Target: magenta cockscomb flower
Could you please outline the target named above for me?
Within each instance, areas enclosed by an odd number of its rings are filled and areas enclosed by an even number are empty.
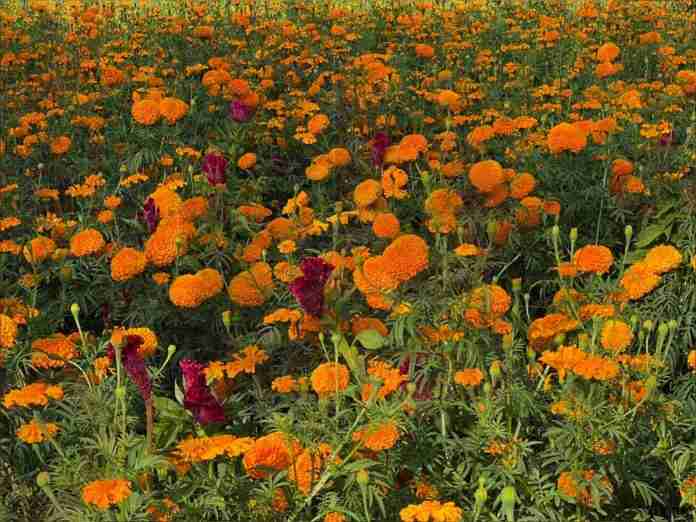
[[[152,383],[144,361],[138,351],[139,347],[144,343],[143,338],[137,335],[129,335],[125,337],[125,344],[120,348],[122,365],[130,378],[138,388],[144,401],[149,402],[152,394]],[[111,343],[107,347],[107,355],[112,361],[116,358],[115,349]]]
[[[386,150],[390,144],[390,139],[387,134],[382,132],[377,132],[372,141],[372,160],[374,165],[378,167],[382,166],[386,152]]]
[[[179,365],[182,371],[184,380],[184,407],[192,413],[197,422],[201,424],[206,424],[226,421],[223,408],[211,392],[206,383],[205,376],[203,372],[204,365],[196,361],[185,359],[180,361]]]
[[[295,280],[289,285],[289,289],[300,305],[306,312],[314,316],[321,316],[324,303],[324,288],[334,268],[331,264],[318,257],[312,257],[303,259],[300,265],[303,275]]]
[[[235,100],[230,103],[229,108],[229,118],[236,122],[241,123],[249,121],[253,115],[253,109],[249,106],[238,100]]]
[[[207,175],[208,182],[212,185],[221,185],[226,183],[226,171],[228,164],[228,160],[223,156],[209,152],[203,159],[202,171]]]

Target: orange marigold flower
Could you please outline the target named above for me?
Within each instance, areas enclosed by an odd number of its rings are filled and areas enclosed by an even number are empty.
[[[471,183],[479,192],[486,193],[492,192],[496,187],[502,184],[505,180],[502,166],[496,160],[484,160],[472,165],[469,171],[469,179]]]
[[[516,175],[510,182],[510,196],[515,199],[521,199],[529,195],[534,189],[536,185],[536,179],[530,173],[522,173]]]
[[[16,406],[22,407],[43,406],[48,405],[48,399],[60,400],[63,396],[63,388],[57,385],[52,386],[42,382],[36,382],[31,384],[27,385],[22,388],[9,391],[3,398],[3,406],[8,409],[12,408]]]
[[[158,122],[161,116],[160,105],[157,101],[145,98],[134,102],[131,109],[131,115],[136,122],[143,125],[152,125]]]
[[[321,397],[327,397],[336,393],[343,391],[347,388],[349,381],[349,372],[347,367],[339,363],[328,362],[320,365],[311,373],[311,384],[314,391]]]
[[[547,144],[551,152],[555,154],[568,150],[577,153],[583,150],[587,144],[587,133],[582,130],[577,126],[572,124],[563,122],[553,127],[549,132],[547,140]]]
[[[13,347],[15,343],[17,334],[17,325],[13,319],[4,314],[0,314],[0,348],[4,348],[7,349]]]
[[[596,57],[599,62],[611,62],[619,56],[620,50],[618,46],[611,42],[609,42],[602,45],[597,51]]]
[[[403,199],[408,195],[406,191],[402,189],[408,184],[408,174],[403,170],[395,166],[391,166],[382,173],[382,188],[384,192],[384,196],[387,198]]]
[[[50,147],[52,154],[57,155],[63,155],[69,151],[72,143],[70,137],[66,136],[59,136],[52,141]]]
[[[40,423],[35,420],[37,419],[32,419],[30,422],[22,424],[16,431],[17,437],[28,444],[37,444],[49,439],[53,438],[58,431],[58,426],[53,423]]]
[[[605,318],[611,318],[615,313],[615,307],[610,304],[587,304],[581,306],[578,311],[578,315],[582,321],[586,321],[594,317]]]
[[[173,263],[178,256],[185,254],[188,248],[188,242],[185,234],[180,231],[173,231],[168,227],[164,227],[160,226],[150,238],[145,242],[145,254],[149,262],[158,267],[168,266]]]
[[[411,234],[407,234],[398,237],[386,248],[383,254],[384,258],[389,260],[388,272],[399,282],[404,282],[409,280],[428,267],[429,261],[429,248],[427,242],[417,235]]]
[[[468,387],[475,387],[479,385],[483,381],[484,375],[480,369],[476,368],[468,368],[461,371],[456,372],[454,376],[454,382],[463,386]]]
[[[587,245],[577,250],[574,256],[573,263],[580,272],[592,272],[600,275],[606,273],[612,265],[614,260],[612,252],[607,247],[600,245]]]
[[[617,320],[607,320],[603,326],[601,333],[601,345],[606,349],[617,353],[626,349],[631,343],[633,339],[633,333],[631,327],[623,321]]]
[[[95,229],[86,229],[72,236],[70,243],[70,251],[73,256],[79,257],[86,256],[98,253],[105,245],[105,241],[101,233]]]
[[[620,286],[625,290],[628,299],[633,300],[641,298],[652,291],[661,281],[661,277],[655,273],[651,266],[641,262],[632,265],[627,269],[619,282]]]
[[[485,254],[485,251],[476,245],[468,243],[464,243],[456,247],[454,251],[457,256],[463,257],[480,256]]]
[[[114,281],[125,281],[130,279],[139,275],[144,271],[147,264],[147,260],[146,255],[142,252],[133,248],[127,247],[118,251],[111,261],[111,276]]]
[[[117,345],[121,345],[127,336],[132,335],[139,336],[144,342],[138,347],[138,354],[144,358],[148,357],[154,354],[158,346],[158,340],[157,336],[150,328],[144,327],[140,327],[122,328],[118,327],[113,330],[110,340],[111,343]]]
[[[298,384],[295,378],[289,374],[285,376],[279,377],[273,380],[271,384],[271,389],[279,393],[290,393],[296,391],[298,388]]]
[[[344,517],[346,516],[341,513],[337,512],[330,512],[325,515],[323,522],[346,522],[346,518]]]
[[[237,165],[240,169],[245,170],[249,170],[255,166],[257,161],[257,157],[256,154],[250,152],[242,155],[238,160]]]
[[[668,245],[659,245],[652,248],[646,255],[642,262],[653,272],[657,274],[662,274],[673,270],[679,266],[683,259],[682,255],[674,246]]]
[[[338,167],[346,166],[350,164],[352,159],[349,149],[341,148],[334,148],[329,151],[328,155],[328,159],[331,165],[331,166]]]
[[[201,281],[193,274],[185,274],[176,278],[169,289],[169,297],[172,303],[179,307],[186,308],[194,308],[199,306],[204,300],[204,295],[199,286]]]
[[[319,134],[325,130],[328,126],[330,122],[328,116],[320,113],[312,117],[307,123],[307,129],[310,133],[315,135]]]
[[[412,504],[408,506],[400,511],[400,518],[402,522],[461,522],[463,514],[463,510],[451,502],[442,503],[437,500],[427,500],[420,504]]]
[[[359,207],[366,207],[377,201],[377,199],[382,195],[382,186],[377,180],[369,179],[362,182],[355,188],[353,197],[355,204]]]
[[[395,238],[400,232],[400,223],[397,217],[392,213],[378,213],[373,221],[372,228],[374,234],[380,238]]]
[[[39,263],[51,256],[56,249],[56,245],[53,240],[44,236],[38,236],[31,240],[28,246],[23,249],[23,253],[28,262],[33,263]]]
[[[696,350],[691,350],[688,355],[687,359],[688,365],[692,370],[696,370]]]
[[[587,379],[593,379],[603,381],[615,378],[619,373],[619,365],[613,360],[599,356],[588,356],[581,361],[572,368],[573,372]]]
[[[101,510],[107,510],[110,506],[118,504],[129,497],[132,494],[130,481],[122,479],[114,479],[112,480],[98,480],[88,483],[82,490],[82,497],[85,503],[94,505]]]
[[[171,277],[169,273],[163,272],[157,272],[152,275],[152,276],[153,281],[158,285],[160,286],[164,285],[168,283]]]
[[[299,444],[295,441],[290,441],[283,433],[275,432],[257,439],[244,455],[243,463],[247,474],[252,478],[257,479],[266,478],[269,474],[269,470],[281,471],[287,469],[292,463],[300,451]]]
[[[264,303],[268,294],[273,290],[274,286],[271,267],[266,262],[258,262],[253,265],[246,271],[244,271],[234,277],[229,283],[228,292],[231,300],[240,306],[247,307],[259,306]]]
[[[162,117],[166,119],[169,124],[174,124],[186,115],[189,109],[188,104],[178,98],[170,97],[165,97],[160,100],[159,105],[159,111]],[[136,121],[141,122],[136,119]]]
[[[367,330],[375,330],[384,337],[389,336],[389,331],[386,325],[378,318],[366,317],[354,317],[351,322],[351,328],[353,335],[357,336],[361,332]]]
[[[416,44],[414,48],[417,56],[423,58],[432,58],[436,52],[432,46],[425,44]]]
[[[356,430],[352,437],[354,441],[361,442],[364,446],[373,451],[377,452],[392,448],[398,440],[399,436],[398,426],[392,421],[386,421],[368,427],[362,430]]]

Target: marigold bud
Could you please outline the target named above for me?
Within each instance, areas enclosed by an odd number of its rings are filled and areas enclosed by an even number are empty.
[[[36,478],[36,482],[39,487],[43,489],[44,488],[45,488],[49,485],[50,481],[50,477],[49,473],[44,471],[39,473]]]
[[[577,242],[578,234],[578,229],[575,227],[573,227],[570,232],[570,240],[574,243],[576,240]]]
[[[369,482],[369,474],[367,470],[365,469],[360,469],[356,474],[356,480],[358,484],[363,486],[368,484]]]
[[[73,303],[70,308],[71,313],[76,320],[79,315],[80,311],[80,307],[79,304],[75,303]]]
[[[633,229],[631,225],[627,225],[624,230],[625,236],[627,242],[631,240],[633,233]]]
[[[120,386],[115,389],[115,397],[120,400],[124,399],[126,395],[126,389],[124,386]]]
[[[168,347],[167,352],[167,358],[169,358],[173,356],[176,350],[176,346],[172,344],[171,343]]]

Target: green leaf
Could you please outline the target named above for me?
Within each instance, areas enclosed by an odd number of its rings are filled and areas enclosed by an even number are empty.
[[[637,248],[644,248],[646,247],[666,232],[668,226],[663,224],[654,224],[650,225],[643,229],[636,239],[635,246]]]
[[[369,350],[375,350],[379,349],[384,346],[385,342],[385,338],[377,331],[373,329],[368,329],[360,332],[356,337],[359,343],[365,348]]]

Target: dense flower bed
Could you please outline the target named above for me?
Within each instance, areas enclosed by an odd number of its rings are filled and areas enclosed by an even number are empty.
[[[33,0],[0,13],[0,519],[69,521],[212,520],[360,522],[567,521],[687,521],[696,518],[696,374],[696,8],[690,0],[383,2],[269,2],[179,3]]]

